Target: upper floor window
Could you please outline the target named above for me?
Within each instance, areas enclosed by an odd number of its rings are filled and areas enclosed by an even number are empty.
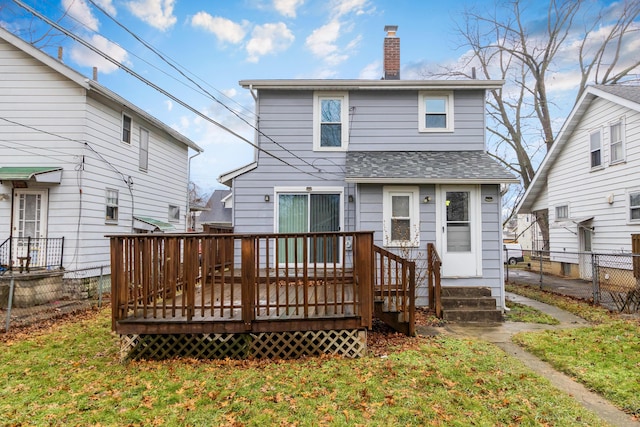
[[[569,210],[568,205],[563,205],[559,206],[556,206],[555,211],[555,219],[558,220],[563,219],[567,219],[569,216]]]
[[[453,99],[453,92],[430,92],[424,91],[419,93],[419,132],[450,132],[454,130]]]
[[[105,214],[105,218],[106,222],[113,223],[117,222],[118,218],[118,190],[112,189],[106,189],[105,200],[105,205],[106,209]]]
[[[348,125],[349,108],[348,101],[348,93],[344,92],[316,92],[314,95],[314,150],[323,151],[343,151],[347,149],[349,132]]]
[[[383,188],[383,218],[384,222],[383,233],[384,246],[405,247],[419,246],[419,216],[418,187],[406,187],[388,186]]]
[[[591,168],[596,168],[602,166],[601,145],[601,132],[602,131],[598,130],[590,133],[590,162]]]
[[[629,222],[640,223],[640,191],[636,191],[638,192],[633,192],[629,193]]]
[[[623,125],[623,121],[622,120],[610,125],[610,162],[611,164],[619,162],[624,161],[624,146]]]
[[[131,143],[131,135],[132,121],[131,117],[128,116],[123,114],[122,119],[122,141],[127,143]]]
[[[168,210],[168,218],[170,222],[176,222],[180,220],[180,210],[179,206],[173,205],[169,205]]]
[[[148,168],[148,162],[149,140],[149,131],[140,127],[140,139],[139,144],[140,142],[139,155],[139,168],[145,172]]]

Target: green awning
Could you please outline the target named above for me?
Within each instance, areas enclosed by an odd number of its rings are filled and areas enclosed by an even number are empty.
[[[63,168],[59,167],[27,166],[20,166],[18,167],[0,167],[0,181],[27,181],[33,179],[37,182],[50,183],[60,183]]]
[[[134,216],[134,228],[140,229],[148,231],[175,231],[175,228],[173,224],[148,217]]]

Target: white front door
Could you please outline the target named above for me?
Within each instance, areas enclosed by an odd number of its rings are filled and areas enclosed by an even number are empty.
[[[580,278],[586,280],[591,280],[593,276],[592,247],[591,248],[592,240],[592,228],[579,224],[578,228],[580,243],[579,265],[580,271]]]
[[[13,258],[14,264],[18,264],[18,257],[32,256],[31,263],[37,265],[37,259],[32,259],[37,257],[39,246],[42,242],[38,239],[47,237],[47,204],[48,206],[47,190],[18,189],[14,189],[13,208],[12,237],[17,239],[13,245]],[[34,239],[27,248],[29,237]]]
[[[475,186],[442,186],[439,193],[437,210],[439,246],[442,257],[442,277],[473,277],[481,275],[481,218],[479,198],[479,188]]]

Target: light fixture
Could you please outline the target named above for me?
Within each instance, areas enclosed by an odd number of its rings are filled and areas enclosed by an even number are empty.
[[[265,202],[269,202],[270,200],[270,195],[266,194],[268,195],[264,195],[264,200]]]
[[[489,202],[487,203],[493,202],[494,198],[493,200],[493,196],[487,196],[484,198],[485,202]]]
[[[424,197],[422,202],[425,204],[430,202],[431,201],[431,197],[430,196],[426,196]]]
[[[353,203],[354,201],[354,197],[353,195],[349,195],[348,197],[348,201],[349,203]]]

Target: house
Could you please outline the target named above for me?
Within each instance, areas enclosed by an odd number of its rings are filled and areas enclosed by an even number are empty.
[[[256,154],[252,163],[220,176],[219,181],[232,188],[234,233],[292,233],[338,231],[374,231],[375,244],[416,261],[418,270],[425,260],[427,243],[435,243],[442,261],[442,286],[488,287],[499,308],[504,308],[501,202],[500,185],[517,182],[516,178],[505,170],[487,154],[485,144],[485,92],[503,87],[503,81],[461,80],[400,80],[400,42],[396,34],[397,27],[387,26],[384,42],[384,78],[379,80],[244,80],[239,83],[256,98]],[[427,305],[426,283],[418,281],[418,305]],[[286,254],[280,252],[271,262],[280,264],[287,263]],[[308,255],[311,261],[322,253]]]
[[[110,260],[108,234],[130,232],[184,231],[187,212],[188,151],[203,151],[196,144],[123,98],[94,81],[89,79],[0,27],[0,132],[2,141],[0,148],[0,263],[15,266],[27,262],[32,267],[62,267],[72,269],[108,265]],[[60,245],[52,253],[53,241]]]
[[[640,233],[640,86],[614,85],[594,85],[587,88],[574,107],[560,131],[554,144],[548,152],[518,208],[520,213],[533,213],[538,218],[548,218],[550,260],[557,265],[556,271],[568,275],[591,279],[592,274],[590,253],[609,253],[632,252],[632,235]]]
[[[218,190],[214,190],[214,191],[211,195],[204,209],[197,218],[197,224],[206,231],[227,232],[232,231],[232,207],[231,190]]]

